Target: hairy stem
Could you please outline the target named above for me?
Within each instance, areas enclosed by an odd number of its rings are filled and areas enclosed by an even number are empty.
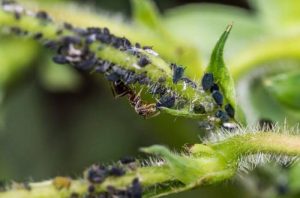
[[[260,153],[273,154],[275,155],[300,156],[300,137],[292,135],[282,134],[271,132],[256,132],[237,135],[216,143],[196,144],[191,147],[185,152],[181,154],[176,154],[171,152],[165,147],[157,145],[142,149],[142,151],[160,156],[164,161],[153,162],[144,167],[138,167],[134,170],[128,171],[125,175],[118,177],[108,177],[104,182],[96,184],[92,184],[86,179],[70,180],[67,186],[57,182],[57,178],[48,181],[37,183],[30,183],[28,189],[13,187],[5,192],[0,193],[0,197],[51,197],[55,196],[70,197],[72,193],[82,196],[89,194],[89,186],[94,185],[97,193],[105,192],[112,186],[117,189],[126,189],[131,183],[137,177],[143,186],[143,195],[146,197],[156,197],[189,190],[193,188],[205,185],[214,184],[231,178],[236,174],[240,157]]]
[[[146,76],[150,81],[146,85],[142,84],[141,86],[149,90],[154,89],[158,90],[157,86],[161,86],[165,88],[166,92],[176,97],[175,105],[171,104],[172,108],[162,108],[159,110],[177,116],[184,116],[189,115],[190,118],[205,119],[209,116],[214,116],[214,115],[218,108],[215,104],[210,94],[203,91],[198,83],[186,78],[188,81],[184,80],[174,83],[174,70],[177,66],[173,67],[159,56],[154,51],[150,52],[146,49],[139,48],[131,48],[127,50],[120,50],[104,42],[98,40],[87,46],[90,51],[95,54],[98,59],[107,61],[116,65],[116,69],[122,69],[126,72],[134,72],[135,75],[148,75]],[[40,40],[45,43],[50,41],[58,42],[66,36],[80,36],[76,30],[63,29],[62,36],[56,33],[64,27],[60,24],[57,24],[51,21],[44,21],[36,17],[35,13],[29,15],[25,13],[17,13],[20,17],[16,18],[16,13],[1,10],[0,13],[0,27],[5,29],[14,28],[19,28],[16,30],[26,32],[26,35],[33,36],[37,34],[42,34],[43,38]],[[196,113],[193,111],[194,104],[202,103],[207,106],[206,112]],[[137,64],[141,57],[146,57],[148,62],[146,67],[141,67]],[[158,100],[160,99],[156,92],[153,99]],[[159,83],[159,79],[164,79],[165,82]],[[85,31],[85,29],[81,29],[81,31]],[[169,98],[165,98],[165,100],[169,100]],[[136,53],[140,54],[137,57]],[[86,38],[80,38],[83,40]],[[134,86],[132,88],[137,89]]]
[[[221,152],[225,155],[232,160],[235,160],[243,156],[259,153],[265,153],[279,155],[296,156],[300,156],[300,137],[295,135],[291,135],[271,132],[256,132],[254,133],[247,133],[243,135],[238,135],[212,145],[212,149],[213,148]]]

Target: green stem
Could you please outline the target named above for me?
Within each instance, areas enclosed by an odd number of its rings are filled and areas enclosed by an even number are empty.
[[[241,52],[234,55],[234,58],[228,61],[228,65],[230,65],[230,68],[233,78],[238,79],[247,74],[248,71],[257,67],[261,67],[262,64],[272,61],[280,60],[285,59],[295,59],[300,60],[300,39],[299,35],[294,37],[274,38],[249,47],[245,50]]]
[[[84,28],[89,27],[107,27],[116,35],[122,37],[124,36],[133,42],[138,42],[143,45],[154,46],[154,49],[159,53],[162,58],[168,61],[187,66],[186,72],[189,77],[199,79],[203,73],[202,61],[199,55],[199,51],[190,43],[183,42],[180,38],[176,38],[171,32],[173,30],[168,30],[164,29],[165,34],[162,34],[156,31],[141,25],[132,22],[130,23],[124,23],[124,21],[120,20],[116,17],[108,17],[101,13],[96,13],[90,9],[82,9],[82,5],[78,6],[65,3],[49,3],[41,1],[32,2],[28,3],[28,1],[22,1],[22,4],[31,9],[38,12],[37,7],[40,9],[45,10],[53,17],[55,21],[67,21],[75,26]]]
[[[91,184],[87,180],[83,179],[72,180],[67,178],[63,178],[70,183],[67,185],[59,184],[55,184],[55,179],[36,183],[32,183],[28,184],[31,190],[24,188],[17,187],[13,187],[9,190],[5,192],[0,192],[0,197],[3,198],[15,197],[30,198],[45,198],[60,197],[64,198],[71,197],[72,194],[76,194],[82,197],[88,194],[88,188]],[[165,166],[155,167],[146,167],[138,168],[136,171],[130,172],[125,175],[121,177],[111,177],[106,179],[103,183],[95,185],[96,192],[99,193],[106,191],[108,186],[113,186],[118,189],[126,189],[126,187],[130,186],[132,182],[135,178],[139,178],[144,189],[145,189],[154,185],[168,181],[173,179],[171,174],[169,168]]]
[[[265,153],[277,155],[300,156],[300,136],[290,135],[271,132],[256,132],[254,133],[249,133],[242,135],[238,135],[228,139],[212,145],[212,149],[213,148],[219,151],[232,160],[235,160],[243,156],[260,153]]]
[[[136,66],[138,61],[137,57],[129,52],[125,51],[121,51],[103,43],[99,42],[95,42],[89,47],[91,51],[95,52],[97,58],[108,61],[112,63],[117,64],[120,68],[133,71],[137,74],[146,73],[148,78],[153,82],[158,82],[160,78],[166,79],[164,86],[174,92],[177,96],[185,101],[184,107],[180,107],[181,109],[174,108],[173,111],[163,111],[176,116],[185,116],[186,112],[190,112],[190,118],[196,118],[214,115],[217,108],[212,99],[209,93],[204,93],[188,84],[185,86],[183,82],[173,83],[173,73],[170,67],[170,64],[165,61],[160,57],[152,54],[145,50],[141,49],[139,52],[149,58],[151,62],[147,67],[140,68]],[[22,15],[20,19],[16,19],[13,14],[0,10],[0,28],[11,27],[17,27],[29,32],[29,35],[33,35],[36,33],[43,33],[43,40],[50,40],[58,41],[61,37],[56,34],[57,30],[61,28],[60,26],[50,22],[42,22],[34,16]],[[204,115],[199,117],[199,114],[193,114],[193,110],[191,108],[195,102],[198,103],[203,103],[212,104],[212,109]],[[74,35],[74,33],[64,29],[63,36],[70,35]],[[159,99],[158,96],[154,96],[154,99]]]
[[[196,144],[189,149],[187,154],[177,154],[170,152],[167,148],[157,145],[141,149],[145,152],[158,155],[165,160],[160,166],[152,164],[147,167],[138,167],[134,170],[128,171],[124,176],[118,177],[109,177],[102,183],[95,185],[96,192],[99,193],[106,191],[108,186],[112,186],[118,189],[125,189],[130,185],[134,178],[138,178],[143,187],[143,192],[145,197],[157,197],[189,190],[200,186],[218,183],[231,178],[236,174],[239,161],[242,157],[253,154],[262,153],[278,155],[296,156],[300,156],[300,136],[289,135],[270,132],[258,132],[239,135],[234,136],[223,141],[215,143],[207,143],[204,145]],[[51,197],[69,197],[73,193],[83,196],[88,194],[88,188],[90,184],[86,179],[70,180],[70,184],[66,186],[62,185],[58,186],[54,179],[48,181],[29,184],[31,190],[13,187],[5,192],[0,193],[0,197],[20,197],[29,198],[42,197],[46,198]],[[159,187],[160,183],[163,186]]]

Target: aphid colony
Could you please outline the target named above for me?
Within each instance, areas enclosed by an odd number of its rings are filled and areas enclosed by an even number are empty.
[[[212,92],[211,93],[212,97],[217,105],[218,105],[220,109],[217,110],[215,114],[215,117],[220,119],[221,121],[222,127],[229,130],[232,130],[236,128],[236,125],[232,123],[229,123],[230,119],[233,119],[235,115],[235,111],[231,104],[226,104],[224,108],[225,111],[222,110],[224,99],[222,94],[220,90],[218,85],[214,82],[214,77],[212,73],[205,73],[202,79],[202,84],[203,90]]]
[[[152,64],[151,60],[151,56],[159,56],[151,47],[147,46],[142,47],[139,43],[133,45],[129,40],[124,37],[118,37],[110,33],[108,28],[89,27],[85,29],[73,27],[70,23],[64,23],[63,26],[57,29],[56,34],[58,39],[54,40],[44,39],[42,32],[38,32],[32,33],[33,38],[43,41],[46,47],[56,50],[57,54],[53,58],[54,62],[60,64],[69,64],[80,70],[95,72],[104,74],[108,80],[112,83],[113,91],[116,97],[127,96],[130,103],[137,113],[145,118],[151,117],[157,115],[162,107],[170,108],[178,110],[188,107],[192,114],[206,114],[211,117],[215,117],[223,123],[227,123],[232,118],[234,118],[234,108],[229,104],[225,104],[225,111],[222,110],[224,99],[219,87],[214,81],[214,77],[212,73],[206,73],[201,80],[202,87],[184,75],[185,68],[172,63],[170,67],[172,74],[171,82],[174,86],[179,84],[186,88],[187,86],[204,96],[210,91],[209,97],[201,97],[201,100],[188,99],[179,94],[167,82],[167,76],[162,75],[158,80],[151,79],[147,74],[147,66]],[[137,58],[134,68],[129,69],[113,63],[107,60],[103,60],[96,56],[95,52],[89,49],[92,44],[99,44],[98,50],[106,46],[112,47]],[[46,25],[52,21],[46,12],[42,11],[35,14],[24,10],[22,7],[10,1],[4,1],[2,4],[4,10],[18,15],[17,20],[21,20],[22,14],[33,16],[41,20],[41,25]],[[136,83],[147,88],[148,93],[152,94],[157,101],[154,103],[148,103],[142,100],[141,94],[133,91],[133,87]],[[28,33],[26,31],[16,27],[10,30],[18,34]],[[211,99],[216,103],[212,105]]]
[[[87,170],[86,173],[86,177],[90,184],[88,188],[88,196],[92,197],[94,196],[106,198],[116,197],[133,198],[138,198],[142,197],[142,194],[143,190],[138,178],[134,178],[130,186],[129,186],[125,189],[117,189],[116,187],[112,186],[108,186],[105,192],[97,193],[96,192],[95,186],[104,182],[106,178],[111,177],[120,177],[126,174],[126,170],[134,170],[136,165],[132,165],[137,163],[136,162],[133,158],[127,158],[129,157],[122,159],[121,158],[120,163],[123,165],[119,167],[117,166],[106,167],[101,165],[94,165]]]

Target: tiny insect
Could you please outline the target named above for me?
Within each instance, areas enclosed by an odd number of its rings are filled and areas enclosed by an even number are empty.
[[[131,195],[130,197],[136,198],[140,198],[142,197],[142,193],[143,191],[141,183],[140,183],[138,178],[136,178],[132,181],[132,185],[129,190],[128,190]]]
[[[212,94],[212,96],[215,101],[217,105],[222,106],[223,104],[223,95],[218,91],[214,91]]]
[[[55,63],[60,64],[66,64],[70,62],[66,59],[66,57],[62,55],[61,55],[57,55],[52,58],[52,59]]]
[[[157,107],[165,107],[170,108],[174,106],[176,98],[174,97],[176,96],[170,95],[165,95],[163,96],[162,96],[157,104]]]
[[[147,57],[143,56],[141,56],[140,59],[139,59],[137,64],[141,67],[144,67],[151,63],[151,62]]]
[[[126,173],[124,169],[117,167],[113,166],[109,171],[109,175],[112,176],[117,176],[117,177],[125,175],[125,173]]]
[[[129,93],[128,96],[129,102],[131,105],[135,110],[137,114],[143,116],[145,119],[157,116],[160,112],[158,111],[155,103],[152,103],[148,104],[143,102],[140,96],[142,90],[137,94],[136,94],[133,92]]]
[[[38,40],[42,38],[43,36],[43,34],[41,33],[37,33],[33,35],[33,38],[36,40]]]
[[[178,83],[179,79],[180,81],[183,76],[185,68],[178,66],[175,64],[171,64],[171,67],[173,71],[173,83],[176,83],[174,84]]]
[[[215,114],[215,115],[218,119],[219,117],[221,121],[224,122],[228,122],[229,121],[229,117],[226,112],[224,112],[220,110],[218,110]]]
[[[116,98],[121,97],[127,95],[130,105],[134,108],[137,114],[143,116],[145,119],[157,116],[160,112],[157,110],[156,105],[155,103],[146,104],[148,103],[143,102],[140,96],[142,90],[137,94],[131,89],[122,82],[121,81],[117,81],[112,84],[112,87],[113,93]]]
[[[214,82],[214,78],[212,73],[205,73],[202,79],[202,86],[204,91],[206,91],[210,89],[211,89],[212,85],[213,87]]]
[[[201,104],[198,104],[194,105],[193,109],[195,113],[199,114],[203,114],[207,111],[205,111],[205,107]]]
[[[195,89],[196,87],[197,89],[197,84],[193,81],[190,79],[186,77],[182,77],[181,80],[182,80],[186,83],[190,85],[191,87]]]
[[[135,158],[128,156],[121,158],[120,161],[122,164],[127,164],[135,162]]]
[[[234,107],[233,109],[232,105],[228,104],[225,105],[225,110],[230,117],[233,118],[234,118],[235,112]]]
[[[87,179],[92,183],[102,183],[105,179],[107,177],[108,171],[106,167],[97,165],[93,165],[87,172]]]
[[[218,85],[214,83],[210,89],[211,92],[218,91],[219,91],[219,86]]]
[[[36,15],[37,18],[44,20],[51,20],[48,14],[44,11],[38,11]]]

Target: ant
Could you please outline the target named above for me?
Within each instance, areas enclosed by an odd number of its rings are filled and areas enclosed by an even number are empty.
[[[140,94],[141,96],[142,88],[137,95],[131,88],[127,86],[121,81],[116,81],[112,83],[112,91],[115,98],[124,97],[122,96],[127,96],[130,104],[135,110],[137,114],[144,117],[145,119],[150,118],[157,116],[157,115],[161,112],[157,111],[156,104],[154,103],[149,103],[151,104],[146,103],[142,100]]]

